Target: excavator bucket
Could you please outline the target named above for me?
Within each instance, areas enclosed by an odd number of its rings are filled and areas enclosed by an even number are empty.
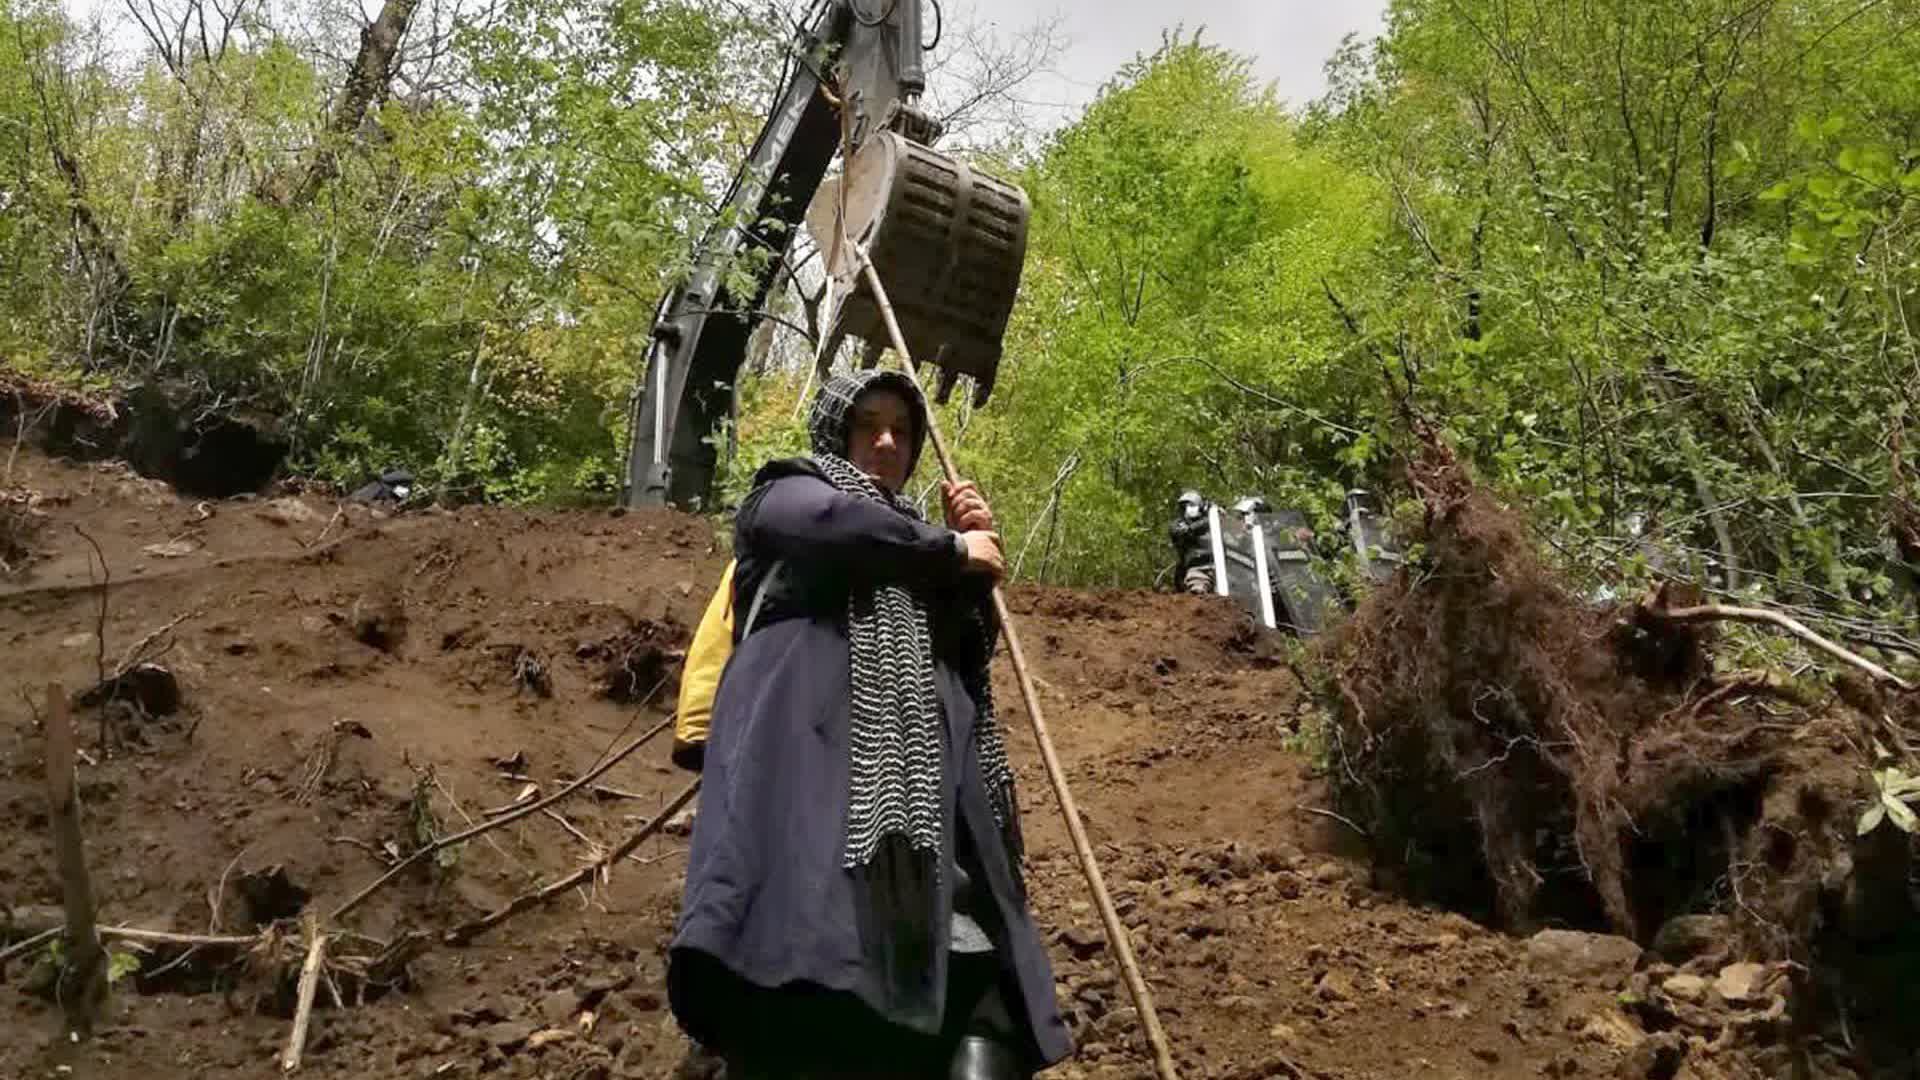
[[[826,366],[848,335],[867,341],[866,365],[872,366],[891,339],[850,244],[864,246],[874,263],[914,359],[941,367],[936,399],[945,403],[962,375],[972,380],[975,407],[985,404],[992,391],[1002,354],[1002,342],[1018,289],[1025,258],[1031,203],[1024,191],[889,130],[870,137],[839,175],[821,186],[807,214],[808,228],[824,256],[840,306],[820,362]]]

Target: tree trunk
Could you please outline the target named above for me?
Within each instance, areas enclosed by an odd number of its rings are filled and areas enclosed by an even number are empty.
[[[465,439],[472,414],[482,391],[481,376],[484,364],[485,332],[484,326],[479,339],[475,344],[466,389],[453,433],[443,454],[440,483],[444,486],[458,471],[465,448]]]
[[[1673,416],[1679,446],[1698,502],[1714,533],[1723,563],[1724,587],[1729,593],[1737,592],[1740,586],[1737,548],[1725,511],[1707,475],[1705,458],[1694,435],[1693,428],[1680,417]],[[1649,387],[1654,396],[1670,409],[1675,404],[1667,381],[1675,375],[1668,367],[1664,356],[1657,355],[1652,358]]]
[[[370,111],[385,102],[390,89],[394,60],[420,0],[385,0],[376,20],[362,31],[360,48],[326,128],[317,142],[300,187],[291,199],[293,205],[304,205],[312,200],[321,188],[338,174],[338,149],[350,140]]]
[[[49,815],[64,904],[67,956],[61,975],[60,996],[70,1034],[77,1039],[89,1039],[106,990],[108,961],[96,930],[94,895],[84,856],[77,787],[74,774],[75,753],[67,695],[55,683],[47,688],[48,709],[45,724]]]

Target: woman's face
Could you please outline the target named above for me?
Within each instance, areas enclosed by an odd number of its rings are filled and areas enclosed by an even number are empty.
[[[874,388],[857,397],[849,417],[848,442],[848,460],[890,493],[899,493],[906,484],[911,466],[915,434],[912,413],[906,400],[896,391]]]

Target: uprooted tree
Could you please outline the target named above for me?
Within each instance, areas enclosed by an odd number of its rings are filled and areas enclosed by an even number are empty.
[[[1700,913],[1726,913],[1755,950],[1820,971],[1869,951],[1913,956],[1920,839],[1871,813],[1889,797],[1879,777],[1911,775],[1920,734],[1920,704],[1889,671],[1872,678],[1843,665],[1829,679],[1767,669],[1722,670],[1715,657],[1737,653],[1729,631],[1681,605],[1683,589],[1666,588],[1638,603],[1595,604],[1575,593],[1543,559],[1525,520],[1479,485],[1439,437],[1425,430],[1405,471],[1422,511],[1408,523],[1417,556],[1327,643],[1328,771],[1342,811],[1367,832],[1384,875],[1408,891],[1521,928],[1568,924],[1650,941],[1670,918]],[[1857,984],[1868,1013],[1888,1017]]]

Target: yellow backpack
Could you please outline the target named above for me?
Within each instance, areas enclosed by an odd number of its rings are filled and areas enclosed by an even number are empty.
[[[734,575],[737,562],[729,561],[689,646],[682,675],[676,716],[672,761],[681,768],[698,773],[703,767],[705,747],[709,737],[712,709],[717,691],[734,646],[733,621]],[[758,588],[745,630],[751,633],[768,587],[783,565],[776,562]]]

